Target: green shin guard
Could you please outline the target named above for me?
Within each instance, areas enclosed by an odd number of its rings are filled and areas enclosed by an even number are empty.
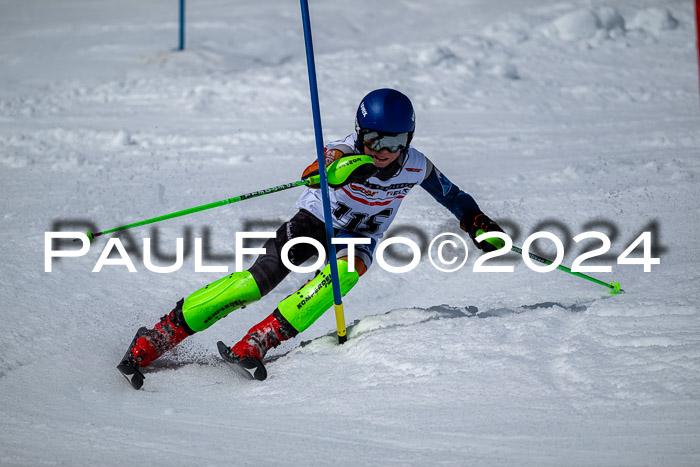
[[[306,330],[312,324],[326,311],[332,306],[334,302],[330,269],[330,265],[327,266],[312,280],[296,292],[283,300],[278,305],[278,310],[287,321],[299,332]],[[359,275],[356,271],[350,272],[347,261],[339,260],[337,261],[341,292],[343,296],[359,281]]]
[[[250,272],[242,271],[227,276],[216,281],[193,293],[185,299],[182,309],[185,322],[193,331],[198,332],[208,328],[217,321],[223,318],[233,311],[261,298],[261,294],[258,286]]]

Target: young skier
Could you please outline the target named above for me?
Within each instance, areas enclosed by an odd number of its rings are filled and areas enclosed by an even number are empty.
[[[487,242],[476,243],[477,230],[486,232],[503,231],[498,225],[481,211],[472,196],[462,191],[442,174],[428,158],[410,145],[415,129],[415,117],[413,107],[408,97],[394,89],[379,89],[371,92],[362,99],[356,114],[355,133],[325,146],[326,165],[349,155],[363,154],[371,156],[374,164],[361,165],[344,184],[330,191],[334,236],[340,239],[360,239],[366,243],[356,244],[353,265],[349,264],[349,246],[339,245],[336,258],[342,295],[346,294],[371,265],[376,244],[393,220],[403,199],[413,186],[419,185],[459,219],[461,228],[466,231],[479,249],[492,252],[495,248]],[[310,237],[325,245],[325,228],[321,196],[317,186],[308,186],[297,201],[298,212],[278,229],[275,237],[264,243],[265,250],[248,270],[231,274],[208,285],[183,299],[151,329],[143,327],[139,329],[118,368],[137,390],[144,380],[141,370],[190,335],[204,330],[233,311],[260,299],[276,287],[291,272],[281,261],[281,252],[285,243],[297,237]],[[230,348],[219,341],[219,350],[225,360],[245,376],[261,380],[267,376],[262,360],[268,351],[308,328],[334,303],[328,263],[317,276],[293,294],[282,300],[268,317],[250,329],[242,339]],[[298,243],[289,250],[288,258],[297,267],[318,253],[309,243]],[[315,162],[304,170],[303,177],[307,178],[318,173],[318,164]]]

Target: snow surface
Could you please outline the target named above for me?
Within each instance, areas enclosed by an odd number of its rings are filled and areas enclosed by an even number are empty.
[[[474,251],[460,273],[439,273],[424,258],[413,272],[396,276],[374,266],[345,300],[350,340],[335,346],[333,313],[270,354],[269,379],[262,383],[237,380],[217,356],[215,341],[234,342],[309,276],[292,276],[262,301],[232,315],[154,364],[141,391],[133,391],[114,368],[139,325],[151,326],[181,298],[222,274],[195,272],[192,255],[177,274],[152,274],[136,256],[137,274],[116,265],[91,273],[106,241],[100,239],[84,258],[55,260],[52,273],[44,273],[44,235],[57,220],[88,219],[104,229],[294,180],[316,154],[298,2],[275,0],[260,2],[205,0],[188,3],[187,51],[178,53],[176,1],[0,1],[0,6],[0,179],[2,187],[0,374],[0,465],[460,464],[465,465],[700,465],[700,380],[699,235],[700,119],[692,2],[673,0],[560,1],[451,0],[370,2],[311,1],[311,9],[325,138],[332,141],[351,132],[358,100],[371,89],[391,85],[410,95],[418,111],[415,145],[507,227],[519,245],[546,220],[558,220],[548,228],[564,239],[593,228],[611,234],[613,272],[592,274],[606,281],[620,281],[627,294],[609,296],[603,288],[560,272],[535,274],[514,254],[515,273],[473,273]],[[212,252],[232,255],[235,233],[261,219],[270,228],[293,213],[294,190],[158,224],[163,250],[173,254],[175,238],[210,227]],[[454,218],[416,188],[397,217],[396,227],[415,227],[430,238],[444,231],[459,232]],[[614,264],[614,259],[653,221],[661,264],[645,274],[640,266]],[[574,245],[567,250],[566,265],[584,250]],[[151,228],[131,231],[137,246]]]

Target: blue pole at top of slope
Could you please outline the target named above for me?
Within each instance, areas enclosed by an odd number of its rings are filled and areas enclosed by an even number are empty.
[[[179,3],[179,50],[184,50],[185,44],[185,4],[185,0],[180,0]]]
[[[342,302],[336,258],[336,248],[332,242],[333,234],[333,222],[331,211],[325,160],[325,155],[316,76],[314,55],[308,4],[308,0],[300,0],[301,4],[307,62],[315,135],[318,162],[321,185],[321,191],[325,225],[333,292],[338,330],[338,339],[340,344],[346,341],[346,333],[343,313]]]

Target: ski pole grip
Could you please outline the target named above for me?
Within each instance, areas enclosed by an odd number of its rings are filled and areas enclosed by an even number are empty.
[[[88,229],[86,234],[88,238],[90,244],[92,243],[95,237],[100,235],[102,233],[94,234],[89,230]],[[74,239],[73,242],[76,242],[80,240],[80,239]]]
[[[304,180],[305,182],[304,184],[308,186],[314,185],[318,185],[320,182],[320,175],[314,175],[309,177]]]
[[[485,240],[486,241],[497,249],[502,249],[505,245],[505,241],[501,239],[496,237],[492,237]],[[477,237],[485,233],[487,233],[480,229],[476,231],[476,237]]]

